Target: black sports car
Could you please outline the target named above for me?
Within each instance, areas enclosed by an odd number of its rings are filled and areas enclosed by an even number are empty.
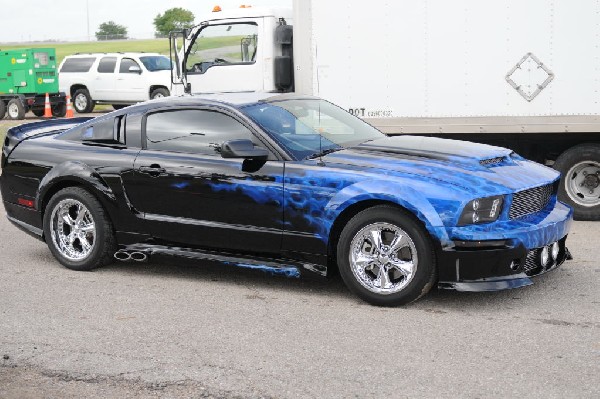
[[[18,227],[46,242],[54,256],[68,268],[86,271],[115,261],[143,261],[155,253],[216,260],[224,263],[295,277],[307,272],[326,275],[337,268],[348,288],[365,300],[377,305],[397,305],[416,300],[436,284],[441,288],[480,291],[519,287],[531,284],[530,278],[559,266],[568,256],[565,243],[572,217],[571,209],[556,199],[558,172],[524,159],[506,149],[458,141],[413,136],[387,137],[366,123],[322,99],[297,96],[249,93],[161,99],[133,106],[94,119],[56,120],[24,125],[9,130],[3,148],[0,187],[8,218]]]

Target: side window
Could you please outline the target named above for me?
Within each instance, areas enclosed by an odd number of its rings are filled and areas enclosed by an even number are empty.
[[[186,70],[190,73],[203,73],[213,66],[221,66],[231,64],[251,64],[255,62],[257,47],[258,27],[256,24],[239,23],[235,24],[212,25],[205,28],[200,31],[186,58]]]
[[[114,73],[116,64],[116,57],[103,57],[100,61],[97,70],[97,72],[102,73]]]
[[[156,113],[148,115],[146,122],[146,130],[147,148],[153,150],[162,150],[179,152],[196,153],[210,155],[217,155],[220,145],[226,141],[236,139],[252,139],[252,133],[245,127],[230,116],[218,112],[202,110],[181,110],[177,111],[169,111]]]
[[[75,58],[68,58],[64,63],[61,68],[60,73],[67,73],[88,72],[97,58],[94,57],[84,57],[82,58],[79,57]]]
[[[130,58],[123,58],[121,61],[120,67],[119,69],[119,73],[137,73],[141,70],[139,64],[134,60]],[[135,70],[130,70],[131,66],[132,67],[138,68]]]

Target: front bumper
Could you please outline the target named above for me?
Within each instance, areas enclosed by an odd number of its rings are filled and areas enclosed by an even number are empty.
[[[516,220],[506,221],[484,225],[470,226],[448,229],[453,245],[444,247],[440,245],[437,249],[438,275],[438,287],[444,289],[453,289],[461,291],[493,291],[521,287],[533,284],[531,277],[543,274],[556,268],[571,257],[566,245],[566,240],[572,221],[572,209],[557,201],[545,211]],[[558,241],[559,247],[558,256],[544,265],[541,264],[540,250]]]

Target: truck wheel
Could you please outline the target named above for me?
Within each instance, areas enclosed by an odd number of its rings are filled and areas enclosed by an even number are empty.
[[[66,110],[67,106],[66,103],[61,103],[63,104],[57,104],[53,106],[52,106],[51,110],[54,117],[61,117],[61,118],[66,116]]]
[[[337,261],[342,278],[350,290],[365,301],[378,306],[396,306],[409,303],[426,294],[432,287],[436,276],[435,257],[432,243],[427,232],[413,216],[403,210],[389,206],[377,206],[358,213],[344,227],[337,245]]]
[[[3,100],[0,99],[0,120],[3,119],[6,113],[6,105]]]
[[[10,100],[7,107],[9,120],[10,119],[15,120],[23,120],[25,117],[25,109],[21,101],[20,100],[15,98],[15,99]]]
[[[75,110],[79,113],[90,113],[94,110],[95,103],[92,99],[87,89],[79,89],[74,92],[73,98],[73,105]]]
[[[160,88],[153,90],[150,96],[150,98],[151,100],[164,97],[168,97],[170,94],[168,90],[164,88]]]
[[[38,110],[31,110],[32,113],[37,117],[43,117],[43,116],[45,112],[42,108],[42,110],[36,109]]]
[[[554,168],[560,171],[562,175],[557,198],[574,208],[574,218],[577,220],[600,220],[600,145],[596,144],[583,144],[574,147],[561,154],[554,164]]]

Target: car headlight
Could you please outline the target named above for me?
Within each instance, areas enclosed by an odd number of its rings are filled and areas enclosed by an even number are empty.
[[[470,201],[464,209],[459,220],[459,225],[463,225],[487,223],[497,220],[502,210],[502,207],[504,200],[503,196],[494,196],[492,197],[481,198]]]

